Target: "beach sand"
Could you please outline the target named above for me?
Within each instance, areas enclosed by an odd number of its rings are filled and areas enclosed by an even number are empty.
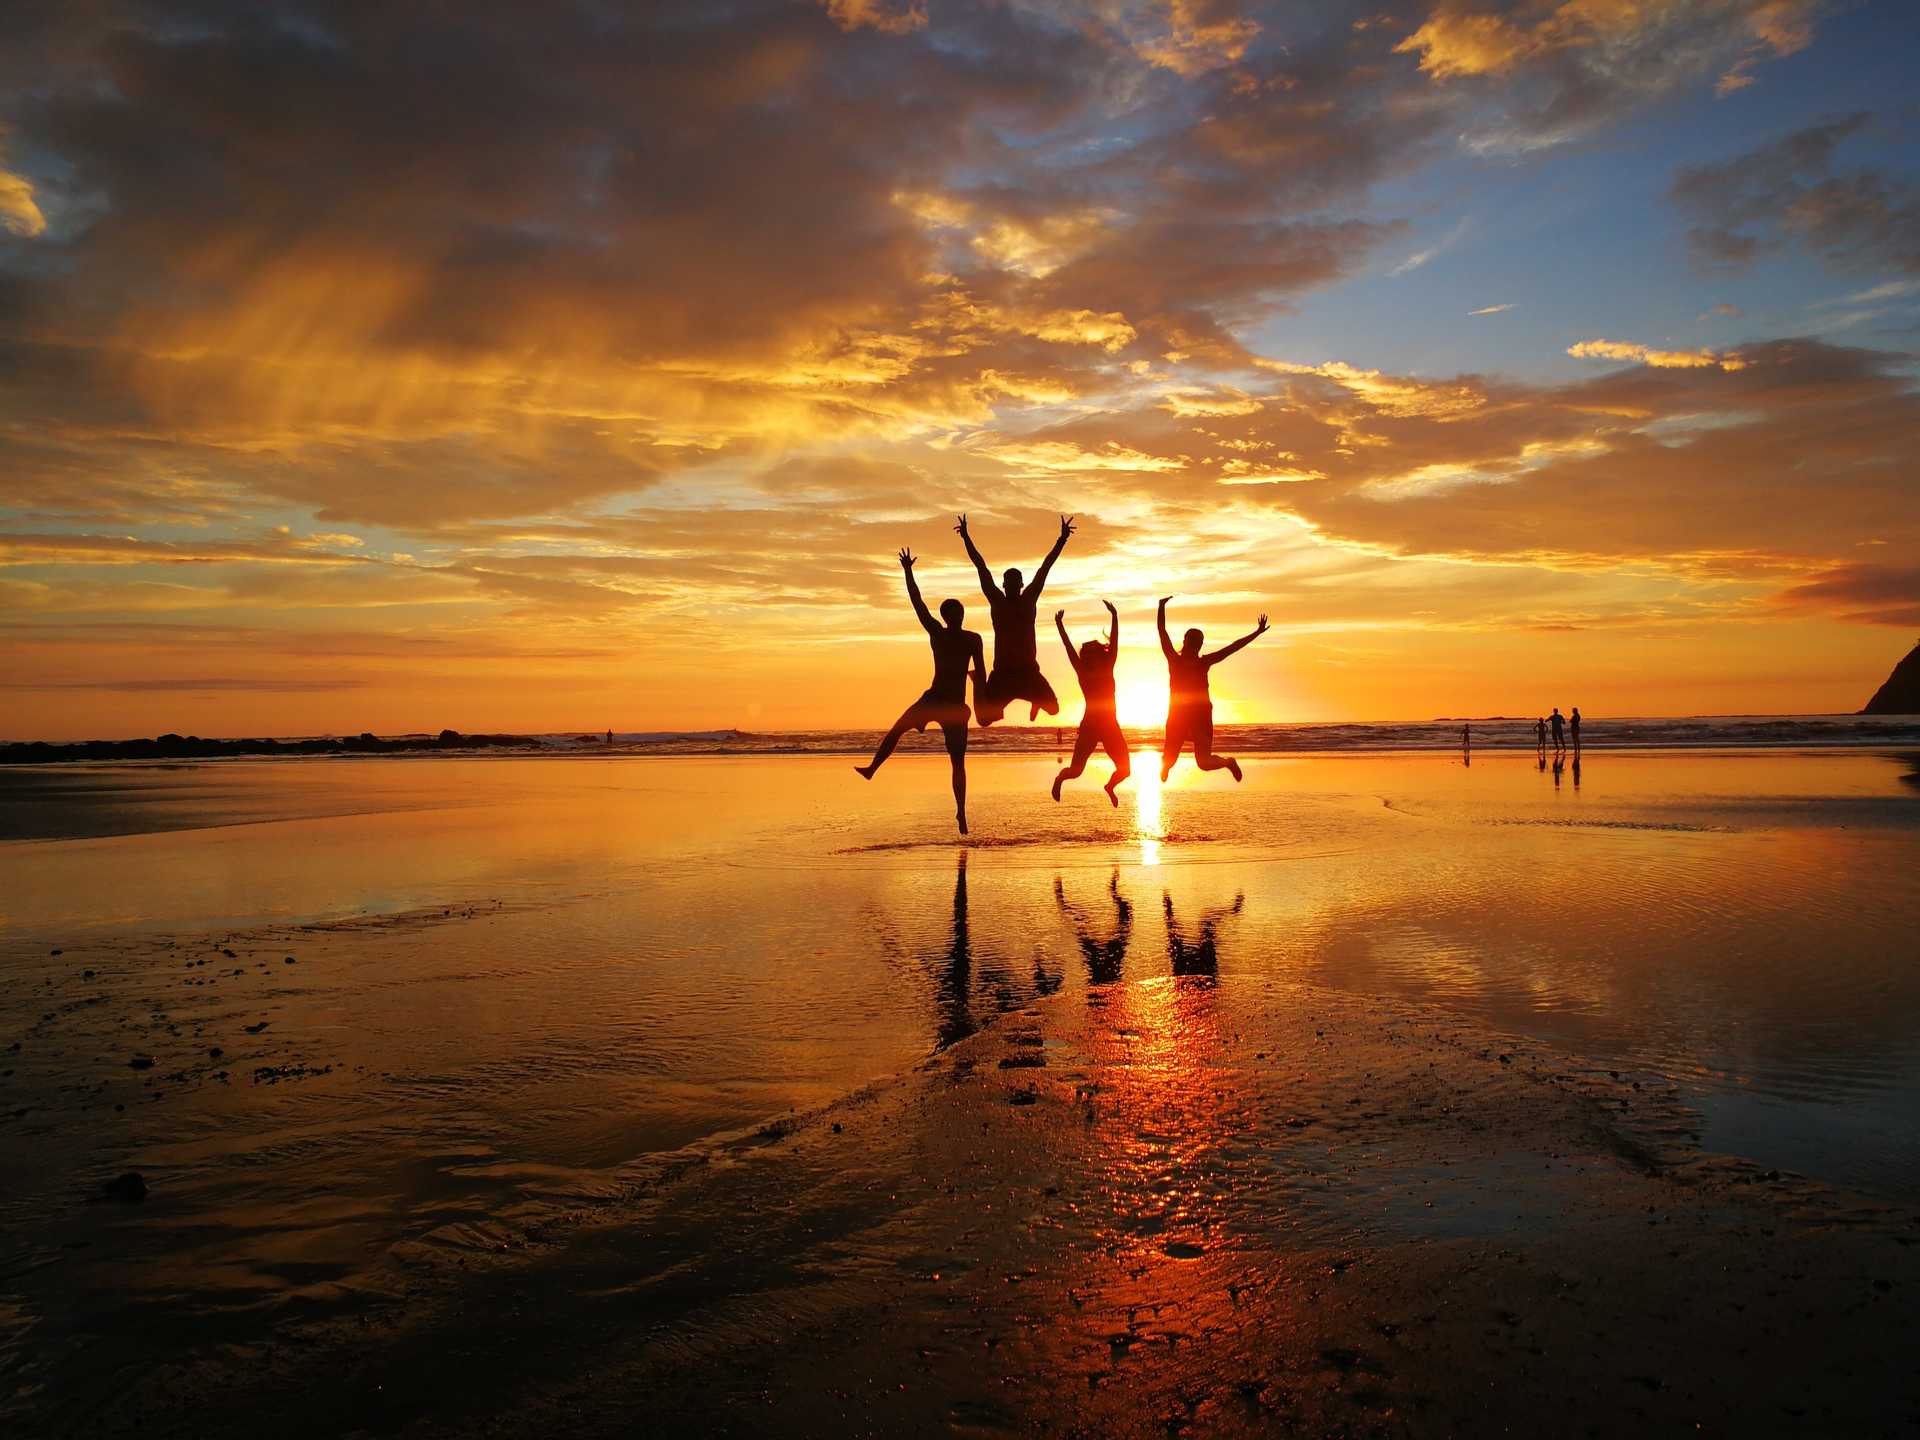
[[[644,771],[645,826],[570,793],[550,805],[434,808],[261,821],[249,847],[206,860],[237,828],[55,842],[5,853],[15,873],[119,873],[142,896],[144,867],[184,877],[169,898],[89,929],[82,895],[42,883],[35,915],[9,915],[10,1068],[1,1414],[18,1433],[1229,1434],[1908,1432],[1920,1414],[1910,1341],[1920,1297],[1910,1181],[1913,983],[1896,936],[1913,917],[1914,831],[1893,761],[1650,760],[1569,810],[1522,772],[1339,761],[1269,766],[1243,790],[1171,790],[1127,828],[1069,839],[1106,812],[1020,801],[1032,765],[982,776],[1007,823],[959,853],[915,812],[943,778],[925,766],[860,817],[813,771],[786,791],[808,825],[741,830],[729,771]],[[325,917],[329,846],[361,895],[376,914]],[[131,1166],[153,1186],[142,1205],[97,1199],[100,1182]],[[274,915],[233,874],[278,876]],[[188,853],[224,878],[196,893]],[[213,905],[245,923],[190,929]],[[489,878],[504,853],[524,884]],[[606,860],[639,852],[639,879]]]

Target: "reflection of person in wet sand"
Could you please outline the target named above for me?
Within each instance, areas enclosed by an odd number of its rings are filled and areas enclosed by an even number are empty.
[[[1122,896],[1118,888],[1118,871],[1116,867],[1110,877],[1109,891],[1116,913],[1114,936],[1103,941],[1094,936],[1090,922],[1080,910],[1066,899],[1062,881],[1056,876],[1054,890],[1057,903],[1075,929],[1076,937],[1086,959],[1089,984],[1110,984],[1120,978],[1125,955],[1130,943],[1133,909],[1131,903]]]
[[[1158,637],[1169,667],[1170,697],[1160,778],[1166,780],[1185,745],[1191,740],[1196,765],[1204,771],[1226,768],[1238,783],[1243,776],[1236,759],[1213,754],[1213,716],[1209,685],[1209,670],[1253,641],[1268,628],[1268,616],[1261,613],[1254,631],[1210,654],[1201,654],[1204,633],[1198,628],[1188,628],[1178,651],[1172,645],[1166,625],[1166,608],[1171,596],[1160,599],[1157,615]]]
[[[1103,602],[1110,615],[1110,632],[1105,644],[1091,639],[1076,651],[1064,625],[1064,611],[1055,612],[1056,627],[1080,683],[1085,705],[1070,763],[1058,772],[1052,784],[1052,797],[1059,802],[1063,783],[1082,774],[1095,747],[1104,748],[1115,768],[1103,789],[1116,809],[1119,803],[1114,789],[1130,776],[1130,755],[1117,718],[1114,671],[1117,654],[1118,615],[1111,602]]]
[[[1202,912],[1197,942],[1188,943],[1177,921],[1170,893],[1163,891],[1163,901],[1166,921],[1168,949],[1174,975],[1216,975],[1218,970],[1216,939],[1218,927],[1227,917],[1240,914],[1244,905],[1244,893],[1237,894],[1233,903]]]
[[[937,984],[939,1019],[936,1035],[936,1046],[944,1048],[974,1033],[975,1027],[970,1014],[971,954],[967,894],[967,852],[963,849],[956,854],[957,865],[952,907],[952,926],[950,947],[942,962]]]
[[[940,611],[944,624],[936,623],[924,603],[913,572],[915,557],[905,548],[898,552],[906,587],[916,614],[927,633],[934,657],[934,677],[927,691],[903,712],[879,744],[871,763],[854,769],[870,780],[908,730],[921,731],[935,723],[941,727],[950,759],[957,825],[961,834],[967,834],[965,756],[969,712],[965,697],[969,670],[978,678],[985,668],[981,637],[962,628],[963,606],[951,597],[941,602]]]
[[[1059,699],[1038,667],[1036,629],[1038,601],[1053,566],[1074,530],[1073,517],[1062,515],[1058,539],[1041,564],[1030,586],[1023,588],[1021,571],[1009,567],[1002,577],[1003,587],[996,586],[981,554],[972,541],[966,515],[961,514],[956,528],[974,565],[991,612],[995,642],[992,671],[983,683],[975,681],[974,716],[982,727],[996,723],[1015,700],[1027,700],[1030,705],[1030,721],[1042,713],[1058,715]]]

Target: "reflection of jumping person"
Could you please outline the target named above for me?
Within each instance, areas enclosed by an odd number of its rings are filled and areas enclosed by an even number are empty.
[[[960,602],[950,598],[941,602],[940,613],[945,625],[937,624],[923,602],[913,571],[915,557],[904,547],[899,554],[907,591],[932,648],[935,667],[932,683],[919,699],[907,708],[881,741],[870,764],[854,767],[864,778],[871,779],[908,730],[921,731],[934,723],[941,726],[952,768],[952,782],[959,832],[966,835],[966,781],[964,765],[969,710],[965,698],[969,669],[977,679],[985,667],[981,636],[961,628],[964,611]]]
[[[1041,564],[1030,587],[1023,589],[1021,571],[1009,567],[1003,574],[1004,590],[996,585],[970,535],[966,515],[961,514],[955,527],[977,572],[991,612],[995,642],[992,673],[974,687],[974,713],[979,725],[987,726],[1002,718],[1008,706],[1017,699],[1030,702],[1030,721],[1043,712],[1055,716],[1059,710],[1058,698],[1038,666],[1035,631],[1038,601],[1052,567],[1074,529],[1072,517],[1062,515],[1058,539]]]
[[[1170,697],[1160,778],[1166,780],[1185,745],[1191,740],[1196,765],[1204,771],[1226,768],[1238,782],[1243,776],[1236,759],[1213,754],[1213,717],[1208,678],[1210,668],[1253,641],[1268,628],[1268,615],[1260,614],[1255,630],[1217,651],[1203,655],[1200,648],[1205,636],[1199,628],[1188,628],[1179,651],[1174,650],[1166,625],[1166,608],[1171,596],[1160,599],[1157,615],[1158,637],[1169,667]]]
[[[1056,627],[1079,681],[1085,703],[1070,763],[1058,772],[1052,786],[1052,797],[1059,802],[1063,783],[1080,775],[1096,746],[1105,749],[1115,768],[1104,788],[1112,805],[1119,807],[1115,788],[1130,776],[1130,755],[1117,718],[1114,671],[1117,649],[1118,619],[1112,602],[1103,602],[1111,615],[1108,641],[1089,640],[1076,651],[1064,625],[1064,611],[1055,612]]]

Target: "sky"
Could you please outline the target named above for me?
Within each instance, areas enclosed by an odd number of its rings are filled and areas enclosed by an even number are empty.
[[[1152,606],[1224,643],[1269,613],[1274,629],[1215,676],[1222,720],[1386,720],[1582,708],[1587,716],[1855,711],[1920,631],[1920,96],[1920,8],[1900,0],[1291,0],[736,0],[458,4],[11,0],[0,58],[0,738],[883,726],[926,685],[931,663],[894,555],[910,545],[930,604],[953,595],[983,631],[986,607],[951,525],[963,511],[990,566],[1034,570],[1066,512],[1078,527],[1040,603],[1084,638],[1120,609],[1122,719],[1154,724],[1166,695]],[[1075,717],[1072,672],[1047,632],[1041,659]]]

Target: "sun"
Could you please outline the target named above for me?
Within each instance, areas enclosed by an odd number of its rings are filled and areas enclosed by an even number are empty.
[[[1167,708],[1167,687],[1165,679],[1128,678],[1116,686],[1116,712],[1122,725],[1132,727],[1156,727],[1165,720]]]

